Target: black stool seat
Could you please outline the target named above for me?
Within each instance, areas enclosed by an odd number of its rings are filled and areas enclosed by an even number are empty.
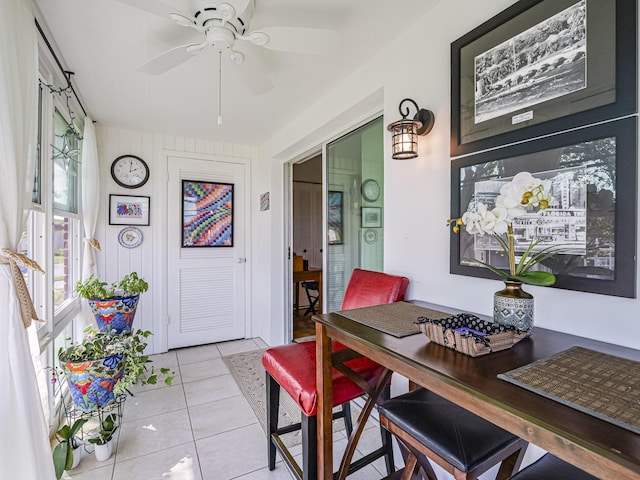
[[[535,462],[513,476],[511,480],[597,480],[597,478],[560,459],[550,454],[546,454]]]
[[[422,451],[417,448],[410,448],[418,458],[417,451],[439,463],[445,462],[460,472],[475,472],[479,474],[517,452],[513,470],[509,474],[517,470],[527,445],[525,441],[426,389],[421,388],[384,402],[379,408],[382,424],[401,439],[427,448],[428,452]]]

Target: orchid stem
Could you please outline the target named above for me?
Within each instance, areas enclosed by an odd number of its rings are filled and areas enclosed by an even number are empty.
[[[510,273],[512,277],[515,276],[515,264],[514,241],[514,237],[512,224],[509,224],[508,227],[507,237],[508,241],[508,247],[509,263]]]

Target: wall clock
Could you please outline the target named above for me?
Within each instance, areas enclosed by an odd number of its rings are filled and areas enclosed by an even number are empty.
[[[363,199],[369,202],[374,202],[379,198],[380,194],[380,187],[377,181],[373,179],[366,179],[362,184],[361,190]]]
[[[111,166],[111,174],[114,181],[119,185],[125,188],[138,188],[144,185],[149,180],[149,166],[140,158],[133,155],[124,155],[115,159]]]

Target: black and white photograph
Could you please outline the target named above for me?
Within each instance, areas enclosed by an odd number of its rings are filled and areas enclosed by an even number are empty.
[[[514,244],[516,254],[525,254],[532,241],[540,241],[531,251],[538,252],[550,246],[562,249],[563,254],[587,256],[586,219],[587,193],[587,183],[592,181],[588,168],[576,167],[556,170],[535,172],[535,178],[550,181],[550,194],[553,200],[547,209],[528,212],[513,220]],[[500,193],[500,188],[511,181],[513,177],[503,177],[496,180],[480,180],[474,184],[473,203],[482,202],[490,210],[495,207],[495,201]],[[497,240],[491,235],[478,236],[474,237],[473,258],[484,261],[492,255],[501,254],[503,250]],[[615,152],[615,139],[606,139],[601,141],[605,147]],[[615,191],[615,185],[611,176],[606,176],[607,184],[605,188],[609,191]]]
[[[637,6],[635,0],[520,0],[451,43],[451,156],[459,156],[596,123],[634,113],[637,103],[637,93],[634,87],[637,67]]]
[[[635,118],[590,127],[548,138],[508,147],[498,152],[486,152],[454,161],[452,171],[452,218],[459,218],[463,211],[476,211],[479,202],[490,210],[494,208],[502,186],[510,182],[519,172],[529,172],[538,180],[548,181],[551,200],[545,210],[535,209],[513,220],[514,243],[517,262],[533,241],[539,241],[533,252],[552,247],[559,251],[533,268],[553,273],[558,277],[555,287],[623,296],[633,295],[633,290],[625,287],[623,278],[633,279],[635,269],[628,253],[635,243],[636,202],[617,202],[628,194],[635,196],[635,173],[636,145]],[[463,226],[457,235],[452,236],[451,272],[465,275],[486,277],[487,269],[479,267],[473,261],[478,260],[508,271],[508,258],[493,235],[469,234]]]
[[[587,14],[586,0],[582,0],[574,5],[481,54],[475,57],[475,124],[538,104],[585,88],[587,83],[586,66],[587,46],[586,42]],[[521,116],[522,121],[528,119],[527,114]]]

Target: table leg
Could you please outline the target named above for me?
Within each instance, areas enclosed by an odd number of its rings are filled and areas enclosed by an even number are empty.
[[[317,420],[317,434],[318,480],[333,480],[333,470],[332,447],[333,443],[332,432],[332,406],[333,402],[332,381],[332,356],[331,341],[327,334],[325,327],[321,323],[316,323],[316,380],[318,395]]]
[[[294,282],[294,296],[295,300],[294,305],[295,317],[299,317],[299,282]]]

